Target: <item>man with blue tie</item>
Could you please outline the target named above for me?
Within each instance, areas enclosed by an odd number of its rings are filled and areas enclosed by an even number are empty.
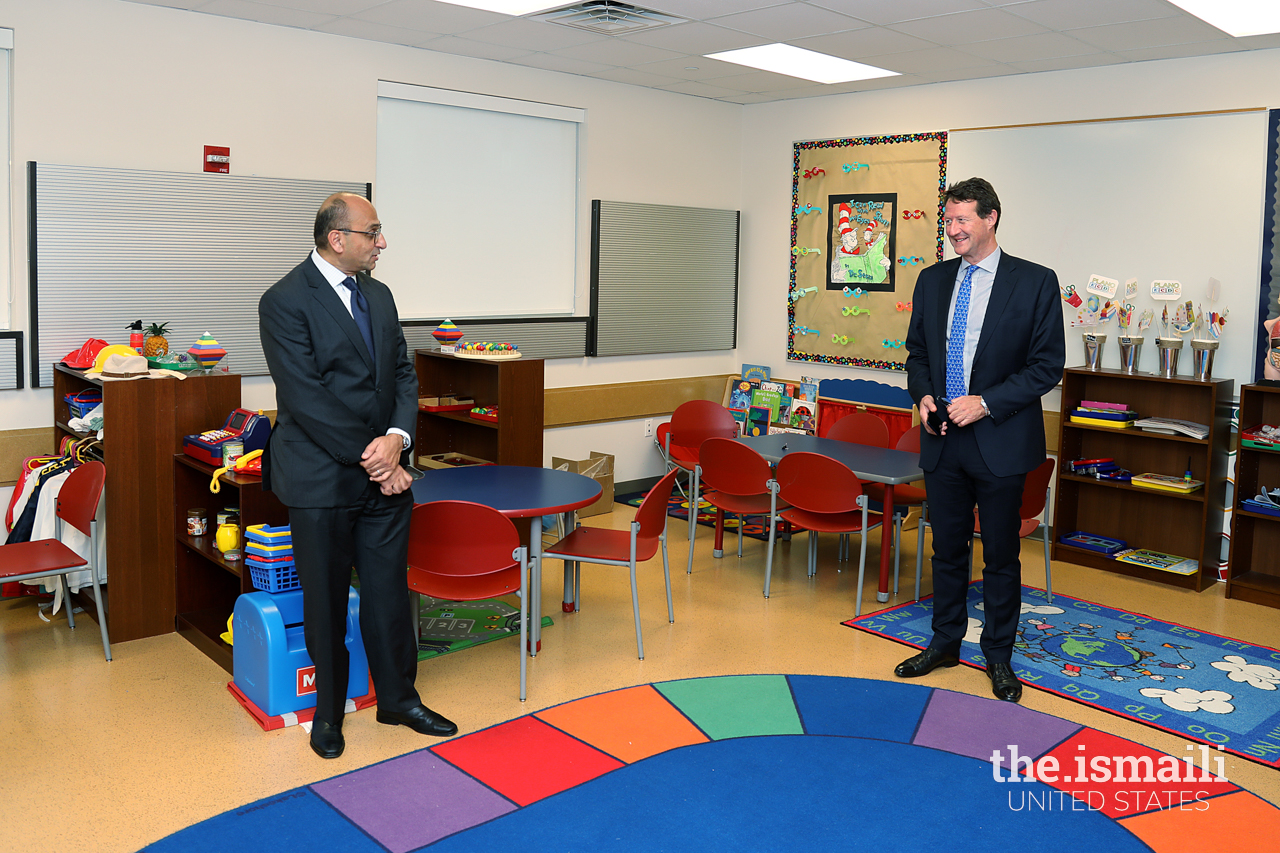
[[[417,415],[418,384],[390,289],[369,275],[387,244],[374,206],[358,194],[338,193],[325,200],[316,215],[313,253],[263,294],[259,306],[261,342],[276,390],[277,419],[263,458],[263,487],[274,492],[289,511],[295,562],[302,587],[306,646],[316,668],[317,705],[309,744],[322,758],[338,758],[346,747],[342,728],[350,659],[345,644],[348,589],[353,566],[360,580],[360,627],[377,698],[377,721],[440,737],[456,734],[456,725],[423,705],[416,689],[417,651],[407,584],[407,553],[412,499],[408,455]]]
[[[922,676],[941,666],[956,666],[968,626],[967,591],[976,504],[983,538],[983,626],[980,644],[995,697],[1017,703],[1023,690],[1010,661],[1021,611],[1020,508],[1026,474],[1038,466],[1047,455],[1040,399],[1060,381],[1065,364],[1065,345],[1058,282],[1053,270],[1003,253],[995,240],[1002,207],[990,182],[974,177],[951,186],[944,193],[944,221],[948,239],[958,257],[923,269],[917,280],[906,345],[908,390],[920,409],[922,421],[921,453],[933,535],[933,636],[927,649],[898,665],[894,674],[906,678]]]

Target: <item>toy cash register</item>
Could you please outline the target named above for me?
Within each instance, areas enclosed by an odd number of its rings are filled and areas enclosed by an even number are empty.
[[[223,466],[223,445],[229,442],[243,442],[243,453],[265,449],[271,429],[270,420],[260,412],[237,408],[229,414],[222,428],[183,437],[183,449],[186,454],[216,467]]]

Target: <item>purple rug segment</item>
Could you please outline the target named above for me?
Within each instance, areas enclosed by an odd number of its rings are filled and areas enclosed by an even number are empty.
[[[432,843],[444,837],[515,810],[514,804],[438,757],[428,749],[419,751],[313,785],[311,789],[392,853],[404,853]]]
[[[1013,703],[935,689],[911,743],[988,761],[996,749],[1007,754],[1010,745],[1016,745],[1019,754],[1039,757],[1082,728],[1079,724],[1030,710]]]

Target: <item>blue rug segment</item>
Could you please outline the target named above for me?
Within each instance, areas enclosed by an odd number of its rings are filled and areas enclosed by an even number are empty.
[[[1280,651],[1238,641],[1150,617],[1059,594],[1050,603],[1044,591],[1024,586],[1022,612],[1012,662],[1023,683],[1203,743],[1208,743],[1259,763],[1280,767]],[[931,637],[932,599],[926,599],[842,623],[921,649]],[[975,667],[986,667],[978,642],[982,627],[982,581],[974,581],[969,588],[969,630],[962,647],[961,661]]]
[[[1124,828],[1098,812],[1072,810],[1069,796],[1059,811],[1060,794],[1040,783],[996,783],[988,762],[893,742],[809,735],[752,737],[705,743],[659,754],[434,844],[432,852],[528,849],[641,851],[648,850],[720,851],[839,850],[927,850],[944,843],[950,851],[988,851],[1013,839],[1070,838],[1072,850],[1146,851],[1150,849]],[[947,791],[942,808],[911,808],[918,793],[925,790]],[[1027,808],[1028,796],[1053,807]],[[909,812],[911,820],[895,819]]]
[[[372,839],[308,788],[297,788],[224,813],[173,834],[145,848],[146,853],[239,853],[268,850],[272,853],[315,853],[319,849],[355,853],[386,853],[386,848]]]
[[[929,702],[932,691],[915,684],[829,677],[792,675],[788,677],[805,734],[880,739],[910,743]]]

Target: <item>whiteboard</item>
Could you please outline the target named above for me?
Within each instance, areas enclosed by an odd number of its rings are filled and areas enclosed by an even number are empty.
[[[380,82],[377,115],[377,179],[373,196],[389,245],[380,257],[375,276],[392,288],[402,320],[572,315],[574,309],[577,225],[577,169],[580,110],[394,83]]]
[[[1146,334],[1138,371],[1154,374],[1159,364],[1155,341],[1162,305],[1149,295],[1152,280],[1178,280],[1185,296],[1210,311],[1205,289],[1211,276],[1222,283],[1222,295],[1213,310],[1231,309],[1213,367],[1214,378],[1235,378],[1237,387],[1253,380],[1266,160],[1266,111],[1256,112],[960,131],[950,133],[947,184],[977,175],[990,180],[1003,206],[996,238],[1004,252],[1054,268],[1062,285],[1074,284],[1081,293],[1091,274],[1118,280],[1138,279],[1137,312],[1153,307],[1158,318]],[[1068,367],[1083,365],[1082,330],[1069,327],[1064,303]],[[1119,368],[1118,327],[1115,320],[1106,326],[1102,366]],[[1179,375],[1191,375],[1190,351],[1179,357]]]

